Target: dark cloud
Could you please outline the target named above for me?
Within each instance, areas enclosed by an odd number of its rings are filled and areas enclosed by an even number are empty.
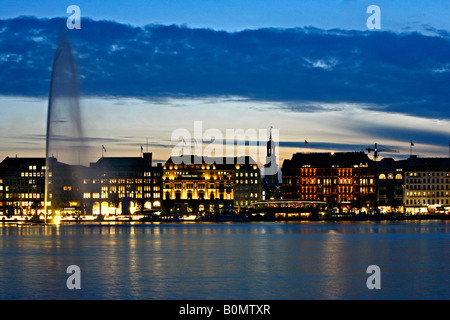
[[[385,110],[430,117],[449,118],[450,96],[450,32],[434,29],[432,35],[376,31],[324,30],[314,28],[245,30],[235,33],[175,26],[149,25],[142,28],[109,21],[97,21],[82,19],[82,30],[68,30],[81,81],[82,95],[98,95],[128,97],[140,97],[238,95],[255,99],[289,102],[292,111],[308,111],[321,110],[320,102],[350,102],[384,106]],[[30,16],[0,21],[0,94],[9,95],[47,96],[52,62],[60,27],[65,25],[65,19],[37,19]]]
[[[348,144],[336,143],[322,142],[308,141],[308,145],[303,141],[280,141],[279,144],[280,147],[297,148],[302,151],[307,151],[320,150],[327,149],[325,150],[344,151],[352,150],[357,151],[363,151],[372,146],[366,146],[358,144]]]

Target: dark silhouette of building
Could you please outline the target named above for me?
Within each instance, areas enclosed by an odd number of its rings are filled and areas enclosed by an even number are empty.
[[[70,165],[56,161],[58,160],[52,157],[48,159],[49,169],[48,185],[47,214],[72,215],[79,215],[83,213],[82,198],[85,188],[83,181],[84,177],[89,174],[89,168],[79,165]]]
[[[392,158],[384,158],[381,160],[376,162],[377,170],[377,199],[378,207],[382,213],[397,212],[404,212],[404,207],[403,199],[404,193],[404,172],[406,161],[404,160],[395,160]]]
[[[272,138],[272,130],[270,130],[270,135],[269,139],[267,143],[266,163],[264,165],[264,175],[262,180],[263,196],[262,195],[263,200],[280,199],[282,198],[281,184],[279,180],[279,169],[276,156],[275,144]]]

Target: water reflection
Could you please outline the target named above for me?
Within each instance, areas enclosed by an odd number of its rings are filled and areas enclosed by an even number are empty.
[[[0,227],[0,246],[2,254],[0,261],[0,298],[18,299],[335,299],[448,298],[448,287],[450,242],[447,235],[448,222],[326,223],[207,223],[187,224],[179,223],[157,224],[109,224],[40,226],[22,225]],[[374,293],[366,288],[366,268],[373,264],[379,265],[383,273],[383,290]],[[69,290],[65,287],[67,265],[77,264],[82,270],[82,289],[77,291]]]

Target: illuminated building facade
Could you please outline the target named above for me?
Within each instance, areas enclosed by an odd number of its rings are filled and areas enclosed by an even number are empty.
[[[83,179],[83,200],[84,214],[103,215],[134,214],[132,213],[146,209],[160,209],[162,206],[162,165],[152,166],[152,153],[144,153],[143,157],[103,157],[95,163],[90,163],[89,174]]]
[[[403,201],[405,205],[405,209],[407,213],[415,214],[426,213],[446,213],[450,212],[450,158],[420,158],[412,156],[406,160],[405,173],[404,197]]]
[[[262,185],[260,171],[256,164],[252,164],[247,161],[246,164],[238,165],[235,166],[234,177],[234,206],[238,208],[246,208],[250,207],[253,203],[262,200]]]
[[[48,211],[65,215],[114,215],[132,213],[146,209],[163,209],[168,213],[203,215],[227,207],[243,210],[262,200],[262,177],[258,167],[251,158],[202,158],[192,157],[178,166],[170,159],[163,165],[152,166],[152,153],[144,153],[142,157],[103,157],[88,167],[62,164],[53,157],[49,179]],[[337,212],[366,212],[377,208],[383,213],[394,211],[414,214],[425,213],[450,213],[450,158],[419,158],[413,156],[406,160],[395,160],[388,158],[375,162],[362,153],[297,153],[283,163],[282,172],[283,177],[282,196],[285,200],[322,201]],[[46,161],[42,158],[6,158],[0,164],[0,215],[7,216],[17,215],[30,216],[44,211]]]
[[[170,157],[164,165],[163,184],[163,198],[167,212],[183,214],[192,214],[201,215],[212,212],[227,206],[239,208],[248,207],[254,202],[260,200],[261,196],[261,180],[260,171],[257,165],[249,157],[241,158],[210,158],[204,157],[190,156],[188,160],[181,163],[175,162]]]
[[[377,194],[376,189],[376,178],[377,170],[373,162],[367,155],[362,152],[354,153],[297,153],[293,155],[291,159],[284,161],[282,169],[283,181],[283,198],[287,200],[314,200],[327,202],[330,207],[345,213],[351,211],[369,211],[375,207]]]
[[[0,163],[0,213],[4,215],[31,215],[43,211],[44,206],[45,186],[45,158],[13,158],[7,157]]]

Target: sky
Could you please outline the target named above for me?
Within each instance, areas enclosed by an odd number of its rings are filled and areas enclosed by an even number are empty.
[[[434,28],[449,30],[450,24],[447,14],[450,8],[449,2],[445,0],[426,1],[402,0],[395,1],[387,0],[253,0],[127,0],[102,1],[82,0],[73,1],[49,0],[34,1],[24,0],[3,0],[0,15],[0,19],[14,18],[21,15],[35,16],[41,18],[63,17],[68,16],[65,9],[70,5],[78,5],[81,10],[82,16],[98,20],[109,20],[137,26],[141,26],[153,23],[185,25],[194,28],[211,28],[216,30],[237,31],[244,29],[255,29],[265,27],[285,28],[311,26],[326,29],[338,28],[343,29],[365,29],[367,17],[366,10],[369,5],[378,5],[382,11],[382,28],[400,30],[416,29],[424,25],[428,25]]]
[[[66,12],[68,5],[78,5],[81,11],[81,30],[67,30],[79,76],[83,125],[90,152],[89,161],[95,161],[106,151],[105,156],[139,156],[141,150],[153,152],[153,159],[165,161],[181,140],[173,135],[182,128],[193,136],[196,121],[202,123],[204,146],[208,145],[208,129],[225,135],[227,130],[256,130],[259,141],[265,141],[270,127],[277,131],[280,163],[297,152],[364,151],[375,144],[393,151],[379,154],[403,159],[412,153],[421,156],[449,156],[450,126],[449,108],[450,104],[450,25],[448,1],[286,1],[218,1],[173,1],[3,1],[0,13],[0,133],[0,159],[9,156],[44,156],[49,84],[53,59],[61,26],[71,14]],[[373,3],[381,9],[381,29],[369,31],[366,21],[372,14],[365,11]]]

